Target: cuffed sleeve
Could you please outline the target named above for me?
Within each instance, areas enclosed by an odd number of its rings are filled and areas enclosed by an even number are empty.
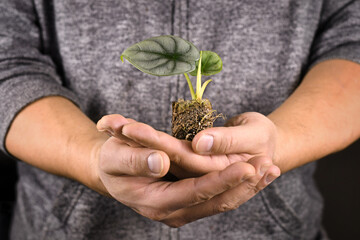
[[[352,61],[360,64],[360,0],[345,1],[329,0],[324,2],[321,14],[321,19],[319,27],[313,43],[310,58],[310,65],[313,66],[320,62],[331,59],[343,59]]]
[[[79,101],[74,93],[62,86],[62,82],[57,73],[56,67],[49,56],[43,54],[42,47],[42,41],[40,27],[37,20],[34,6],[32,5],[32,1],[26,0],[13,0],[11,1],[0,1],[0,8],[0,88],[0,150],[6,152],[5,145],[5,137],[12,122],[15,117],[24,107],[42,97],[55,95],[64,97],[69,99],[79,105]]]

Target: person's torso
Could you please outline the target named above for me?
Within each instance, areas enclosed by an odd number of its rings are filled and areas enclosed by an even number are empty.
[[[56,41],[58,45],[49,47],[59,47],[59,54],[64,74],[63,79],[69,88],[79,94],[86,107],[85,111],[95,120],[106,113],[118,113],[149,124],[163,130],[169,130],[171,123],[171,102],[180,98],[190,99],[190,93],[184,76],[157,77],[142,73],[127,63],[121,63],[120,56],[123,50],[135,43],[150,37],[171,34],[179,36],[192,42],[201,50],[210,50],[218,53],[223,61],[223,71],[211,78],[215,81],[209,85],[204,97],[209,99],[217,110],[230,117],[245,111],[256,111],[266,114],[272,111],[287,98],[299,83],[302,72],[307,65],[308,56],[320,16],[321,1],[280,1],[272,4],[267,1],[236,1],[232,0],[200,1],[148,1],[144,0],[128,1],[111,1],[65,0],[53,2],[53,27],[56,31]]]
[[[117,1],[75,0],[49,1],[35,0],[41,28],[45,53],[51,53],[66,86],[80,97],[85,113],[95,122],[104,114],[117,113],[144,122],[160,130],[170,132],[171,122],[171,102],[181,98],[190,99],[190,93],[184,76],[156,77],[142,73],[127,63],[121,63],[120,56],[123,50],[135,43],[153,36],[173,34],[193,42],[200,50],[210,50],[219,54],[223,61],[223,72],[211,77],[214,81],[207,87],[204,97],[210,99],[214,108],[229,118],[246,111],[255,111],[268,114],[283,102],[298,85],[308,63],[308,56],[320,17],[322,1],[301,0],[297,1],[284,0],[271,3],[267,1],[207,0],[166,1],[148,0]],[[144,218],[117,202],[103,197],[81,185],[20,164],[23,177],[22,183],[29,182],[34,184],[19,186],[22,196],[28,203],[22,205],[30,209],[31,203],[36,204],[35,191],[41,192],[40,197],[52,191],[44,212],[43,220],[36,220],[42,233],[31,233],[46,239],[238,239],[309,239],[316,236],[320,223],[321,200],[314,188],[310,176],[314,166],[307,166],[287,173],[237,210],[200,220],[178,229],[171,229],[164,225]]]

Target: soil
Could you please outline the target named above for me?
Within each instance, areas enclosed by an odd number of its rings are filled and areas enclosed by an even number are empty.
[[[176,102],[173,102],[172,107],[173,114],[172,117],[172,135],[177,138],[192,141],[196,134],[202,130],[212,127],[215,120],[220,117],[223,117],[221,113],[217,115],[215,110],[213,110],[210,102],[208,99],[198,100],[186,100],[180,99]]]

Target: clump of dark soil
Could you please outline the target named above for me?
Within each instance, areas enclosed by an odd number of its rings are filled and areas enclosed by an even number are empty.
[[[216,111],[212,109],[211,103],[208,99],[198,100],[186,100],[180,99],[176,102],[173,102],[172,107],[173,114],[172,115],[172,135],[177,138],[192,141],[196,134],[201,131],[205,129],[213,127],[213,124],[216,119],[224,116],[221,114],[216,114]]]

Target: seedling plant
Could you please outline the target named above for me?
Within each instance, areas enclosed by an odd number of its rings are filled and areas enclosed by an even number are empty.
[[[210,79],[202,83],[201,76],[209,76],[219,73],[222,69],[222,61],[217,53],[210,51],[200,51],[190,42],[179,37],[170,35],[164,35],[147,39],[133,45],[126,49],[121,55],[121,60],[127,59],[130,63],[142,72],[157,76],[167,76],[183,74],[188,84],[192,99],[188,100],[179,99],[177,102],[172,102],[172,133],[174,137],[191,141],[198,132],[205,129],[213,126],[214,121],[222,115],[213,110],[209,99],[203,99],[203,95],[206,88],[212,80]],[[194,90],[189,74],[196,77],[196,89]]]

